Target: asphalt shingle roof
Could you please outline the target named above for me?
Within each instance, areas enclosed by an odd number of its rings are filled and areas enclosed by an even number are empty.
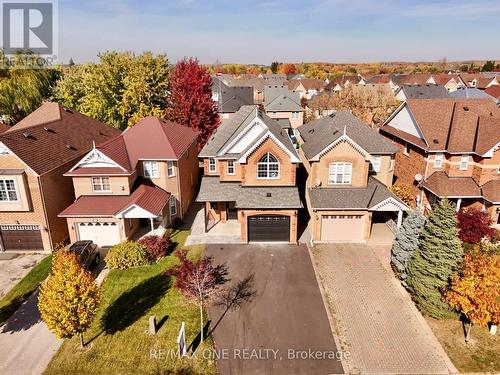
[[[270,85],[265,87],[264,92],[264,107],[267,112],[299,112],[304,111],[300,104],[300,96],[298,92],[294,92],[285,87],[277,85],[274,86]]]
[[[426,84],[424,85],[406,85],[402,86],[401,91],[403,91],[407,99],[422,99],[445,98],[450,98],[450,93],[442,86],[431,84]]]

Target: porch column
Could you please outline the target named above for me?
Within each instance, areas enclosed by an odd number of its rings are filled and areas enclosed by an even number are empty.
[[[460,209],[461,203],[462,202],[462,198],[458,198],[457,200],[456,209],[457,213]]]
[[[397,228],[400,228],[401,224],[402,224],[403,212],[404,211],[400,210],[398,212],[397,224]]]
[[[154,225],[153,220],[155,219],[151,218],[150,219],[151,231],[155,230],[154,229]]]

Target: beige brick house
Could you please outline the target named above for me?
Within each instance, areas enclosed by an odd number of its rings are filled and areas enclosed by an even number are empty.
[[[0,134],[0,249],[20,251],[27,250],[53,250],[55,246],[69,238],[65,219],[58,218],[57,214],[74,200],[73,186],[70,179],[62,177],[64,173],[92,148],[92,142],[103,142],[118,135],[119,131],[56,103],[44,103],[41,107],[14,126],[7,129]]]
[[[395,177],[397,183],[411,186],[419,206],[428,210],[438,200],[446,197],[455,202],[458,209],[472,205],[489,212],[495,225],[499,225],[500,197],[500,111],[491,99],[423,99],[421,100],[409,100],[401,105],[389,118],[381,128],[380,133],[392,141],[401,151],[396,158]]]
[[[340,111],[306,124],[299,129],[300,154],[307,172],[306,191],[306,201],[310,219],[308,225],[314,242],[365,242],[371,237],[372,223],[386,223],[393,230],[402,223],[403,212],[410,209],[388,189],[392,184],[395,154],[398,150],[395,146],[374,131],[349,112]]]
[[[101,246],[110,246],[131,238],[136,234],[152,232],[158,234],[176,218],[183,218],[194,196],[199,174],[199,165],[197,157],[197,133],[190,128],[155,117],[147,117],[115,138],[96,146],[86,155],[67,169],[65,175],[68,180],[72,180],[76,201],[60,212],[59,217],[66,219],[71,241],[84,240],[91,240]]]
[[[204,211],[206,222],[205,230],[210,231],[230,223],[238,226],[241,242],[263,242],[274,241],[295,243],[297,239],[297,210],[302,207],[296,182],[296,168],[301,162],[287,132],[283,130],[279,124],[255,106],[244,106],[230,119],[224,121],[201,151],[199,157],[203,160],[204,172],[197,201],[204,203]]]

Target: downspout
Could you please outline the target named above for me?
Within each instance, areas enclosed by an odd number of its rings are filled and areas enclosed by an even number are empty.
[[[41,179],[42,175],[37,177],[39,187],[44,215],[46,224],[47,232],[49,235],[49,241],[51,249],[51,253],[53,251],[54,247],[54,246],[51,235],[50,234],[50,226],[48,218],[46,205],[42,186]]]
[[[426,164],[424,172],[424,176],[423,180],[426,181],[428,171],[429,159],[429,153],[427,152],[426,160]],[[421,187],[420,204],[420,209],[422,212],[422,213],[424,212],[423,207],[424,190]]]

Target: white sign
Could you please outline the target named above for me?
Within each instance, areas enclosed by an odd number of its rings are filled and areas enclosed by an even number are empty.
[[[187,356],[186,338],[185,331],[185,322],[182,322],[180,330],[177,341],[178,345],[179,355],[180,357],[184,357]]]

